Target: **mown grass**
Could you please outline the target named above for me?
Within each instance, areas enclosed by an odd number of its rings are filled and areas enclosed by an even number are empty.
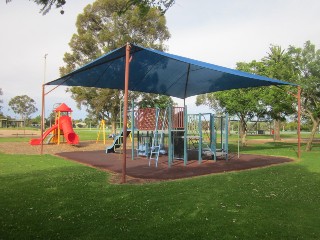
[[[320,231],[320,150],[319,146],[309,153],[303,152],[302,159],[292,163],[252,170],[219,174],[176,181],[137,185],[113,185],[108,182],[110,175],[105,172],[48,155],[38,156],[0,154],[0,239],[319,239]],[[246,147],[242,152],[296,157],[295,144],[268,143]]]
[[[0,142],[30,142],[28,141],[32,138],[28,137],[0,137]]]

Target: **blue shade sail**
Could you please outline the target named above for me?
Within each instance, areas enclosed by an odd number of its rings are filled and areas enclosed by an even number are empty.
[[[150,93],[172,96],[183,99],[191,96],[213,92],[234,89],[275,85],[296,85],[291,83],[265,77],[219,66],[187,58],[131,44],[131,56],[129,82],[129,90]],[[56,80],[46,83],[46,85],[54,85],[77,86],[117,89],[124,89],[125,63],[125,57],[126,47],[124,46],[106,54],[82,67]]]

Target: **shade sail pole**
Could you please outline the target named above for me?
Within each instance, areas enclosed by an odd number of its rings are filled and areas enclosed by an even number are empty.
[[[41,150],[40,152],[42,156],[43,153],[43,137],[45,125],[44,115],[45,109],[45,84],[43,84],[42,87],[42,103],[41,108],[42,106],[41,115]]]
[[[298,157],[300,160],[301,154],[301,132],[300,128],[301,122],[301,88],[299,85],[298,87],[297,99],[298,103],[298,125],[297,129],[298,133]]]
[[[130,51],[130,44],[128,43],[126,44],[125,71],[125,79],[124,98],[124,111],[123,116],[124,114],[123,121],[123,151],[122,170],[122,183],[126,183],[126,157],[127,143],[126,145],[127,137],[127,122],[128,102],[128,91],[129,79]]]

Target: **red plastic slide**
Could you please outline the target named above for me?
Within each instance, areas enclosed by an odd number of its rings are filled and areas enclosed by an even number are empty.
[[[60,129],[64,130],[63,131],[64,136],[67,141],[68,144],[72,144],[75,145],[79,143],[79,139],[78,135],[74,132],[72,125],[71,118],[68,116],[63,116],[59,118],[60,125]]]
[[[58,125],[56,124],[54,125],[50,128],[45,131],[43,135],[43,136],[42,140],[41,138],[35,139],[31,139],[29,143],[32,145],[39,145],[41,144],[41,140],[42,142],[50,133],[56,129],[57,129]]]
[[[68,116],[61,116],[59,120],[60,124],[60,128],[63,132],[64,136],[67,141],[68,144],[72,144],[75,145],[79,143],[79,139],[78,135],[74,132],[72,125],[71,118]],[[30,142],[31,145],[40,145],[43,140],[52,132],[58,128],[58,124],[56,124],[44,132],[42,140],[41,138],[35,139],[31,139]]]

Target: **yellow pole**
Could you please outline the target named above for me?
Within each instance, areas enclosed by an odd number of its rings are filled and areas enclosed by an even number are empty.
[[[102,120],[99,125],[99,131],[97,136],[96,143],[98,143],[100,137],[101,127]]]
[[[96,143],[98,143],[100,139],[100,134],[102,131],[103,137],[103,141],[105,145],[106,143],[106,139],[105,134],[106,136],[105,127],[105,120],[101,120],[100,124],[99,125],[99,130],[98,135],[96,141]]]
[[[105,120],[102,120],[103,126],[103,136],[104,144],[106,144],[106,132],[105,127],[106,129]]]

